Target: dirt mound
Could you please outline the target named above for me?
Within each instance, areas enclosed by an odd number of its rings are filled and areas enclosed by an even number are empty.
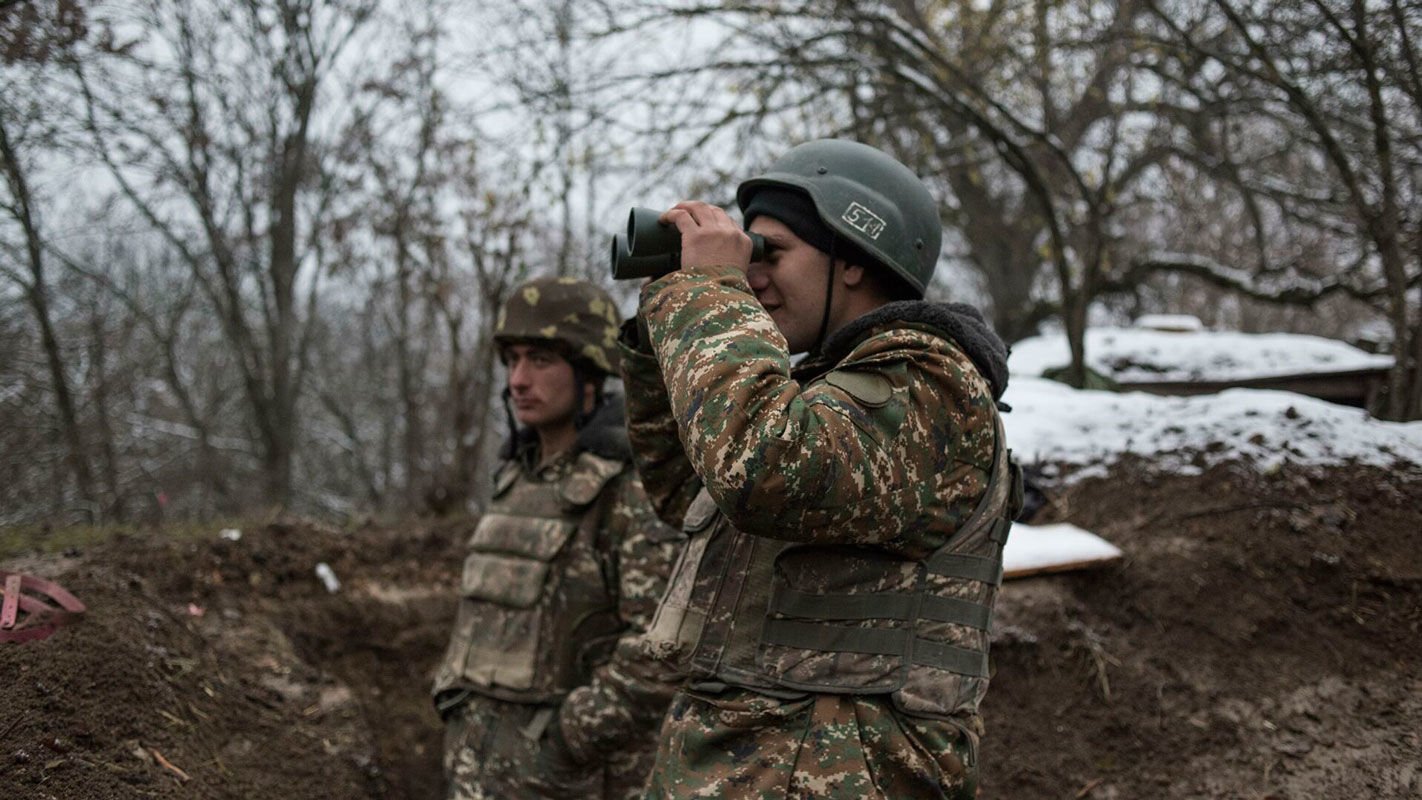
[[[1220,466],[1197,476],[1157,476],[1141,463],[1123,465],[1107,477],[1076,486],[1039,515],[1039,521],[1069,520],[1103,535],[1128,553],[1124,561],[1109,570],[1008,583],[1000,597],[999,633],[994,644],[995,681],[984,705],[990,733],[984,745],[984,796],[1011,798],[1059,797],[1128,798],[1288,798],[1417,797],[1422,788],[1422,636],[1422,475],[1355,467],[1312,474],[1282,471],[1267,476],[1238,466]]]
[[[12,567],[57,576],[90,607],[85,620],[43,641],[0,649],[0,781],[0,795],[78,800],[126,797],[192,797],[411,798],[439,796],[438,726],[429,707],[427,674],[443,645],[454,609],[453,589],[464,525],[341,532],[308,525],[275,525],[228,540],[215,535],[198,543],[127,537],[73,558],[11,562]],[[314,569],[325,562],[342,585],[329,593]]]
[[[1313,475],[1287,470],[1268,475],[1224,465],[1194,476],[1158,476],[1138,462],[1054,496],[1037,521],[1067,520],[1101,533],[1128,552],[1125,561],[1105,571],[1011,581],[1003,591],[983,752],[983,798],[1272,798],[1413,797],[1422,787],[1416,755],[1422,748],[1422,548],[1422,476],[1353,466]],[[440,731],[425,693],[451,621],[466,521],[336,530],[303,523],[245,531],[235,542],[213,533],[197,542],[131,536],[72,556],[9,560],[3,566],[59,579],[90,606],[88,617],[45,641],[0,647],[0,795],[32,798],[200,797],[427,798],[440,796]],[[315,572],[326,563],[341,585],[330,593]]]

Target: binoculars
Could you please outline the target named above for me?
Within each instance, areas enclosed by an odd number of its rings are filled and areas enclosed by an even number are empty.
[[[681,234],[675,226],[661,224],[658,220],[662,212],[650,209],[635,207],[631,210],[626,234],[615,234],[612,241],[611,262],[612,277],[617,280],[659,277],[680,268]],[[761,235],[747,232],[753,246],[751,262],[762,260],[766,243]]]

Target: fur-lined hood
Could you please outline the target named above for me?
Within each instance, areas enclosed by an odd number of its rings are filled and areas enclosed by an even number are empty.
[[[934,303],[923,301],[900,301],[889,303],[854,320],[828,337],[822,350],[823,356],[830,364],[838,363],[871,331],[903,323],[929,327],[954,341],[969,357],[990,386],[994,400],[1000,399],[1008,384],[1007,356],[1011,350],[991,328],[979,310],[969,305],[960,303]]]

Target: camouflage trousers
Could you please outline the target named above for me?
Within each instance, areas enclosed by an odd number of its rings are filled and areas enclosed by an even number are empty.
[[[810,798],[975,798],[977,785],[976,736],[954,722],[910,717],[895,711],[887,697],[820,694],[794,700],[782,700],[735,688],[713,696],[684,690],[674,698],[663,726],[661,740],[646,793],[648,800],[663,798],[727,798],[767,800]]]
[[[654,755],[650,750],[620,752],[603,763],[589,765],[585,774],[571,780],[537,774],[537,754],[545,739],[541,736],[555,709],[551,707],[502,701],[475,694],[447,715],[443,758],[448,800],[501,800],[544,797],[572,800],[622,800],[641,797],[644,783]]]

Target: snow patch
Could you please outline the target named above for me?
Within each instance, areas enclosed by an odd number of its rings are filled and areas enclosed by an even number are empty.
[[[1071,465],[1088,468],[1073,473],[1074,478],[1103,473],[1106,467],[1128,454],[1150,459],[1161,469],[1190,474],[1215,463],[1244,458],[1265,471],[1283,465],[1335,465],[1349,462],[1419,470],[1422,463],[1422,421],[1405,423],[1379,421],[1363,411],[1289,392],[1241,389],[1228,390],[1214,395],[1174,397],[1137,392],[1122,393],[1076,390],[1055,381],[1018,375],[1014,377],[1003,399],[1014,408],[1004,419],[1009,446],[1023,463]]]
[[[1316,336],[1280,333],[1262,334],[1204,331],[1184,332],[1127,328],[1104,327],[1087,329],[1084,343],[1088,367],[1119,382],[1229,381],[1311,373],[1331,373],[1392,367],[1391,356],[1371,354],[1340,341]],[[1030,337],[1014,344],[1008,366],[1013,375],[1038,377],[1050,368],[1067,366],[1071,357],[1064,334]]]

